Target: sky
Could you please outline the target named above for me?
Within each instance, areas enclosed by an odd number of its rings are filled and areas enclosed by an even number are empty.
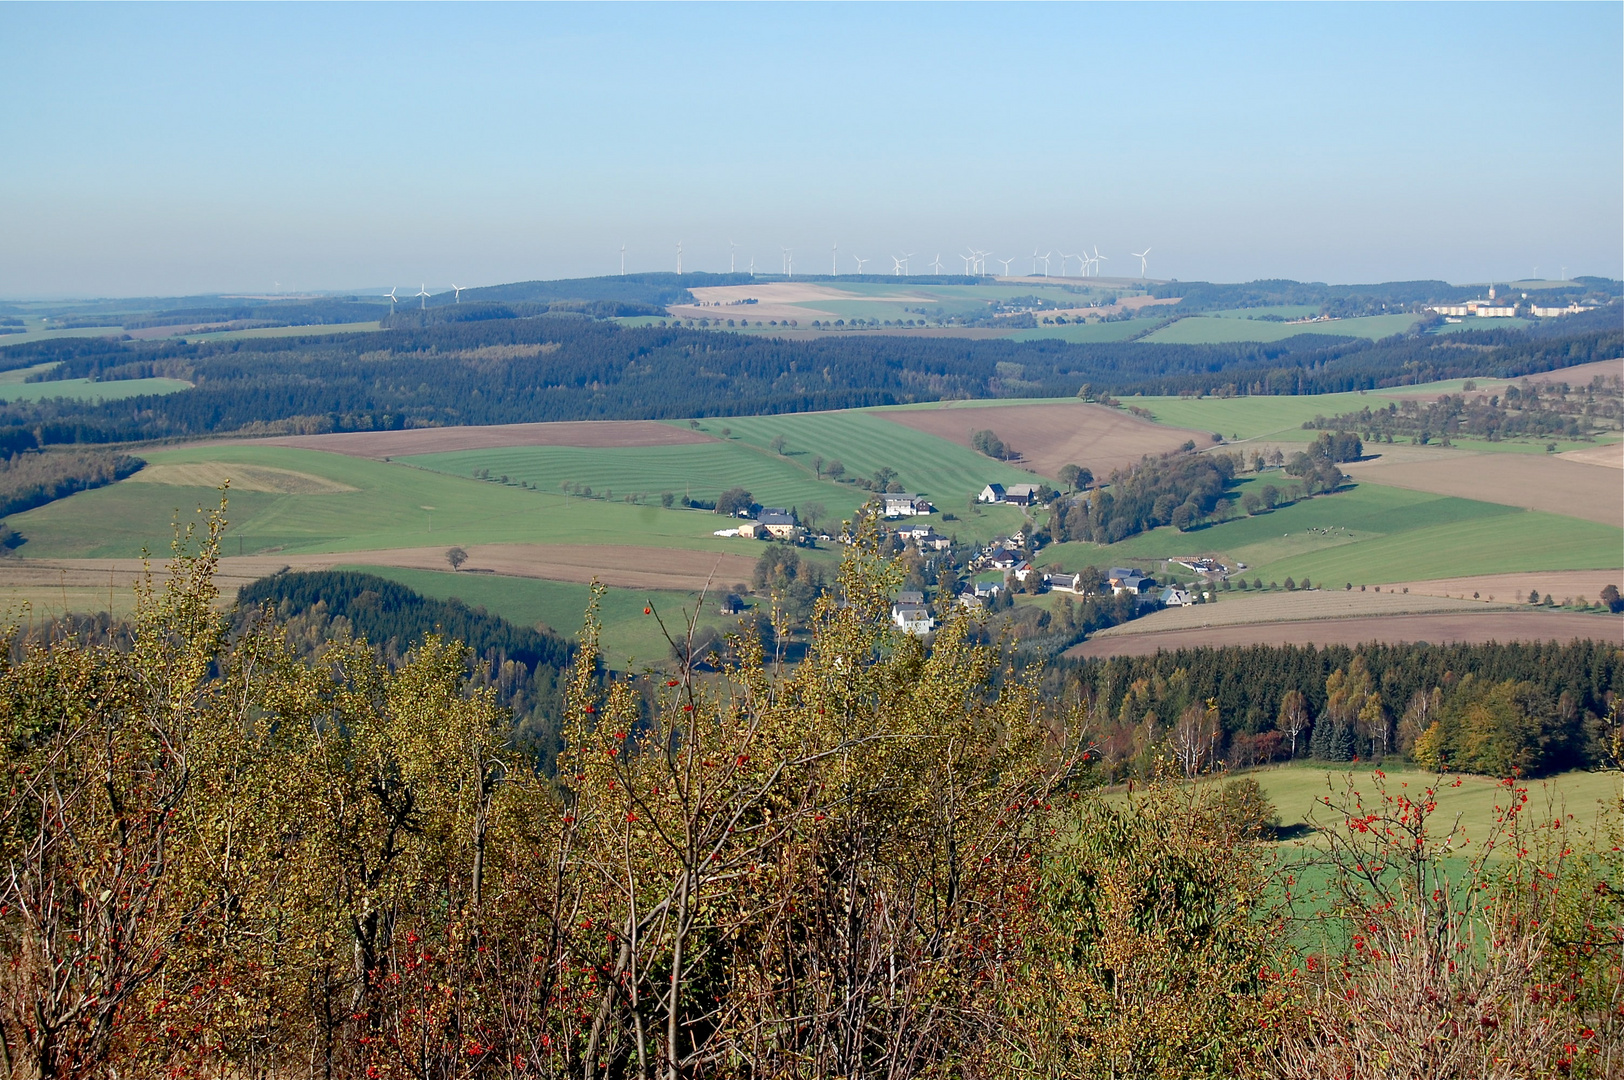
[[[444,287],[619,272],[622,244],[628,271],[674,270],[679,241],[685,270],[726,271],[730,254],[776,272],[790,247],[797,273],[827,273],[837,244],[841,271],[889,272],[905,252],[915,273],[975,246],[1028,271],[1032,252],[1101,251],[1106,274],[1137,272],[1144,247],[1150,277],[1236,281],[1272,276],[1346,283],[1435,277],[1460,282],[1624,272],[1624,4],[773,4],[0,4],[0,19],[0,297],[21,298]]]

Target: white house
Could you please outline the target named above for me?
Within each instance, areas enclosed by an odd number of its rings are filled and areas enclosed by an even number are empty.
[[[978,502],[985,503],[1001,503],[1005,501],[1006,493],[1004,486],[996,483],[990,483],[984,487],[978,497]]]
[[[1037,572],[1031,563],[1023,560],[1013,568],[1013,573],[1017,580],[1024,583]]]
[[[1044,582],[1050,589],[1066,591],[1079,594],[1083,592],[1082,574],[1053,573],[1045,575]]]
[[[1167,586],[1160,595],[1160,603],[1165,607],[1177,607],[1190,606],[1195,602],[1190,593],[1176,586]]]
[[[935,622],[929,608],[921,603],[904,603],[898,602],[892,606],[892,620],[904,632],[918,636],[926,635],[934,630]]]
[[[883,512],[886,517],[917,516],[929,515],[935,509],[922,495],[912,494],[885,494],[883,498]]]

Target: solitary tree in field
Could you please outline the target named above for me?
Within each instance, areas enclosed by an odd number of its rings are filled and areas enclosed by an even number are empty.
[[[832,480],[837,481],[843,477],[845,472],[845,466],[838,460],[830,460],[824,468],[825,474],[830,476]]]
[[[445,557],[455,573],[467,561],[468,555],[466,551],[460,547],[454,546],[446,551]]]
[[[821,479],[825,462],[824,458],[820,455],[814,455],[811,463],[818,478]]]
[[[784,455],[787,447],[787,441],[786,437],[782,435],[778,435],[771,440],[769,446],[777,454]]]

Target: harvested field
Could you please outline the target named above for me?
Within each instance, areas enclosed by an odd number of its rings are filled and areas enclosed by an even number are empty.
[[[1545,455],[1513,453],[1472,454],[1459,451],[1438,451],[1435,460],[1403,460],[1385,455],[1372,461],[1347,463],[1345,470],[1359,480],[1431,493],[1544,511],[1616,526],[1624,522],[1624,488],[1616,469]]]
[[[1353,645],[1369,642],[1481,643],[1490,641],[1600,639],[1624,644],[1624,619],[1616,616],[1524,611],[1479,611],[1246,624],[1165,631],[1158,633],[1097,636],[1067,651],[1068,658],[1090,658],[1117,655],[1150,655],[1160,650],[1233,645]]]
[[[1099,632],[1093,637],[1126,636],[1211,627],[1327,619],[1492,610],[1489,604],[1481,601],[1455,599],[1447,595],[1407,595],[1392,591],[1331,590],[1251,593],[1224,593],[1218,603],[1166,609]]]
[[[229,480],[232,490],[308,495],[352,492],[359,489],[336,481],[307,473],[267,466],[209,461],[205,462],[148,465],[129,478],[129,482],[159,484],[174,486],[217,488]]]
[[[1566,452],[1556,455],[1561,459],[1588,465],[1600,466],[1615,469],[1624,469],[1624,442],[1620,442]]]
[[[249,443],[325,451],[357,457],[380,458],[418,454],[524,446],[568,446],[588,448],[669,446],[715,441],[710,435],[654,421],[569,421],[546,423],[431,428],[276,437],[245,441]]]
[[[1603,587],[1610,583],[1624,590],[1624,569],[1571,571],[1527,572],[1472,576],[1398,583],[1384,586],[1384,590],[1409,588],[1411,595],[1470,597],[1477,592],[1485,601],[1493,598],[1501,602],[1525,603],[1531,591],[1538,590],[1542,595],[1549,594],[1559,601],[1569,599],[1596,602]]]
[[[1568,367],[1526,376],[1527,381],[1543,383],[1566,383],[1571,387],[1587,386],[1596,376],[1624,379],[1624,357]]]
[[[1088,468],[1102,481],[1112,470],[1138,462],[1143,455],[1174,451],[1190,438],[1200,446],[1211,445],[1210,434],[1157,425],[1113,409],[1077,402],[1051,404],[995,406],[956,409],[949,403],[939,408],[885,410],[874,414],[899,424],[969,447],[972,432],[988,428],[1023,455],[1017,464],[1042,476],[1055,477],[1062,466],[1071,462]]]

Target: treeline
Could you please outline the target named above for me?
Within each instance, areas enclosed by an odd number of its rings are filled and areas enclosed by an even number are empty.
[[[1171,282],[1150,287],[1152,297],[1180,299],[1175,311],[1185,313],[1219,309],[1295,305],[1319,306],[1322,311],[1338,316],[1377,314],[1389,310],[1410,310],[1426,304],[1459,303],[1484,295],[1482,286],[1460,286],[1436,280],[1339,285],[1281,279],[1265,279],[1244,283]],[[1542,289],[1530,295],[1534,301],[1555,306],[1576,302],[1606,303],[1621,296],[1621,283],[1610,279],[1589,277],[1576,279],[1562,287]],[[1506,285],[1506,292],[1515,291],[1515,285]]]
[[[1526,775],[1606,765],[1605,718],[1624,689],[1624,649],[1603,640],[1466,645],[1368,644],[1357,646],[1261,646],[1183,649],[1144,657],[1118,657],[1063,663],[1048,677],[1083,692],[1095,717],[1103,767],[1110,775],[1147,775],[1159,749],[1196,740],[1202,760],[1242,766],[1306,756],[1341,762],[1401,754],[1429,767],[1505,775],[1514,767]],[[1598,636],[1610,629],[1598,619]]]
[[[840,337],[794,341],[676,327],[627,328],[587,318],[548,316],[437,323],[367,334],[187,343],[60,339],[0,348],[0,369],[55,362],[48,378],[128,379],[166,375],[195,383],[190,391],[110,402],[56,399],[0,405],[0,426],[25,426],[44,443],[89,443],[191,437],[222,432],[294,433],[577,419],[665,418],[826,410],[955,398],[1011,396],[1059,397],[1091,392],[1282,394],[1364,389],[1450,376],[1515,376],[1624,353],[1624,330],[1561,338],[1519,337],[1484,348],[1461,348],[1461,339],[1403,338],[1381,343],[1305,337],[1272,344],[1178,345],[889,337],[881,341]],[[436,320],[458,305],[430,310]]]
[[[1064,501],[1051,512],[1050,533],[1056,540],[1113,543],[1169,523],[1182,530],[1221,509],[1225,488],[1239,470],[1240,462],[1233,454],[1183,454],[1147,457],[1131,467],[1112,471],[1108,489]]]
[[[575,645],[553,633],[520,626],[454,598],[443,601],[425,597],[401,584],[371,574],[342,571],[283,572],[242,586],[236,599],[249,618],[265,607],[285,626],[298,654],[311,659],[334,642],[365,639],[391,668],[398,668],[425,638],[435,634],[464,643],[470,652],[472,686],[491,689],[498,704],[512,715],[512,740],[534,755],[541,767],[549,771],[563,739],[561,673],[573,661]]]
[[[25,511],[82,491],[110,484],[134,474],[145,465],[145,460],[130,455],[96,451],[21,452],[0,461],[0,517]]]
[[[1544,387],[1528,382],[1495,395],[1447,394],[1431,402],[1405,401],[1328,418],[1318,416],[1303,425],[1309,429],[1350,429],[1364,432],[1366,437],[1390,442],[1396,436],[1422,443],[1464,434],[1495,441],[1510,437],[1587,439],[1595,426],[1618,427],[1624,419],[1624,387],[1603,385],[1599,377],[1595,386],[1574,389],[1565,384]]]

